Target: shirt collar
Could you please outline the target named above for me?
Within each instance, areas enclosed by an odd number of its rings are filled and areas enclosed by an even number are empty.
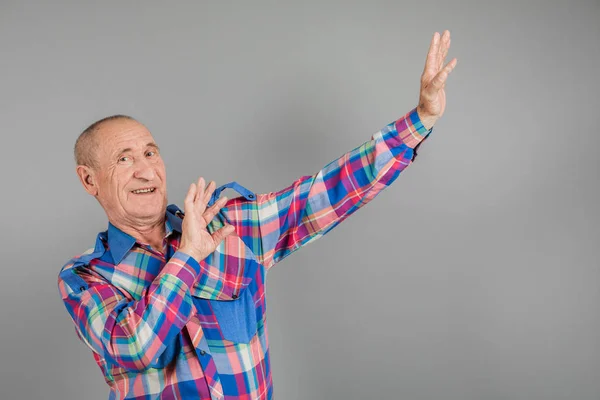
[[[107,240],[111,255],[115,264],[119,264],[125,256],[132,248],[136,241],[136,239],[130,235],[122,231],[111,223],[109,222],[107,233]],[[165,238],[171,235],[173,231],[182,232],[182,221],[181,217],[177,216],[174,210],[178,210],[177,208],[173,209],[170,205],[165,214]]]

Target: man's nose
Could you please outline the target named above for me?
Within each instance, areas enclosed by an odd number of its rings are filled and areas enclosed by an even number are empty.
[[[135,178],[148,180],[149,181],[153,180],[155,177],[154,165],[144,158],[136,162],[135,166],[134,175]]]

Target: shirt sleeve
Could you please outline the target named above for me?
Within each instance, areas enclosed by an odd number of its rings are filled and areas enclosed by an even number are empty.
[[[200,272],[200,266],[196,260],[183,252],[175,252],[141,298],[136,301],[128,293],[123,292],[99,275],[85,268],[69,268],[69,263],[63,270],[58,279],[59,291],[66,307],[75,325],[78,336],[90,349],[113,363],[126,369],[138,371],[146,369],[162,354],[167,344],[172,342],[185,325],[193,316],[193,306],[190,290]]]
[[[301,247],[323,236],[354,212],[369,202],[394,181],[404,169],[412,163],[416,154],[415,149],[431,133],[433,128],[428,130],[423,126],[415,108],[399,119],[389,124],[372,136],[370,140],[331,162],[314,175],[301,177],[285,188],[279,191],[256,195],[256,200],[251,202],[238,198],[230,200],[223,209],[230,223],[236,226],[236,232],[252,250],[259,261],[268,269]]]

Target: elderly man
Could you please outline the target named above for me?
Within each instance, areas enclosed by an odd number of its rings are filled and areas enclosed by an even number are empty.
[[[266,194],[256,194],[233,182],[218,188],[201,178],[190,186],[184,201],[184,213],[175,205],[167,206],[166,173],[158,146],[145,126],[130,117],[119,115],[106,118],[93,124],[80,135],[75,146],[77,173],[86,191],[97,199],[108,217],[108,229],[98,234],[94,248],[70,260],[60,271],[58,282],[60,294],[74,323],[78,337],[89,347],[110,388],[109,399],[271,399],[273,394],[266,321],[265,275],[273,265],[301,247],[321,237],[391,184],[414,159],[416,147],[427,137],[445,108],[445,82],[457,59],[443,65],[450,43],[450,33],[446,30],[442,36],[434,32],[421,81],[420,99],[418,106],[374,135],[369,141],[330,163],[313,176],[303,176],[284,189]],[[225,187],[236,190],[242,195],[229,200],[219,194]]]

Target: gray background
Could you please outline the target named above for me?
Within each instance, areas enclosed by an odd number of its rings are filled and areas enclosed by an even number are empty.
[[[388,190],[332,232],[276,266],[268,278],[268,315],[276,398],[281,399],[600,399],[600,315],[598,133],[599,114],[600,8],[599,1],[500,1],[489,2],[432,0],[425,2],[392,1],[200,2],[166,5],[161,2],[44,2],[2,1],[0,11],[0,113],[2,190],[1,233],[3,272],[0,281],[0,399],[105,399],[109,390],[89,351],[79,342],[56,289],[58,269],[72,256],[92,246],[97,232],[106,229],[106,218],[96,201],[84,192],[73,169],[72,148],[77,134],[92,121],[114,113],[129,113],[147,124],[164,151],[169,179],[169,200],[181,205],[187,185],[201,175],[220,184],[234,180],[258,193],[281,189],[300,176],[315,173],[326,163],[364,142],[379,129],[417,105],[421,70],[433,31],[452,30],[451,56],[459,59],[447,85],[448,109],[415,161]]]

